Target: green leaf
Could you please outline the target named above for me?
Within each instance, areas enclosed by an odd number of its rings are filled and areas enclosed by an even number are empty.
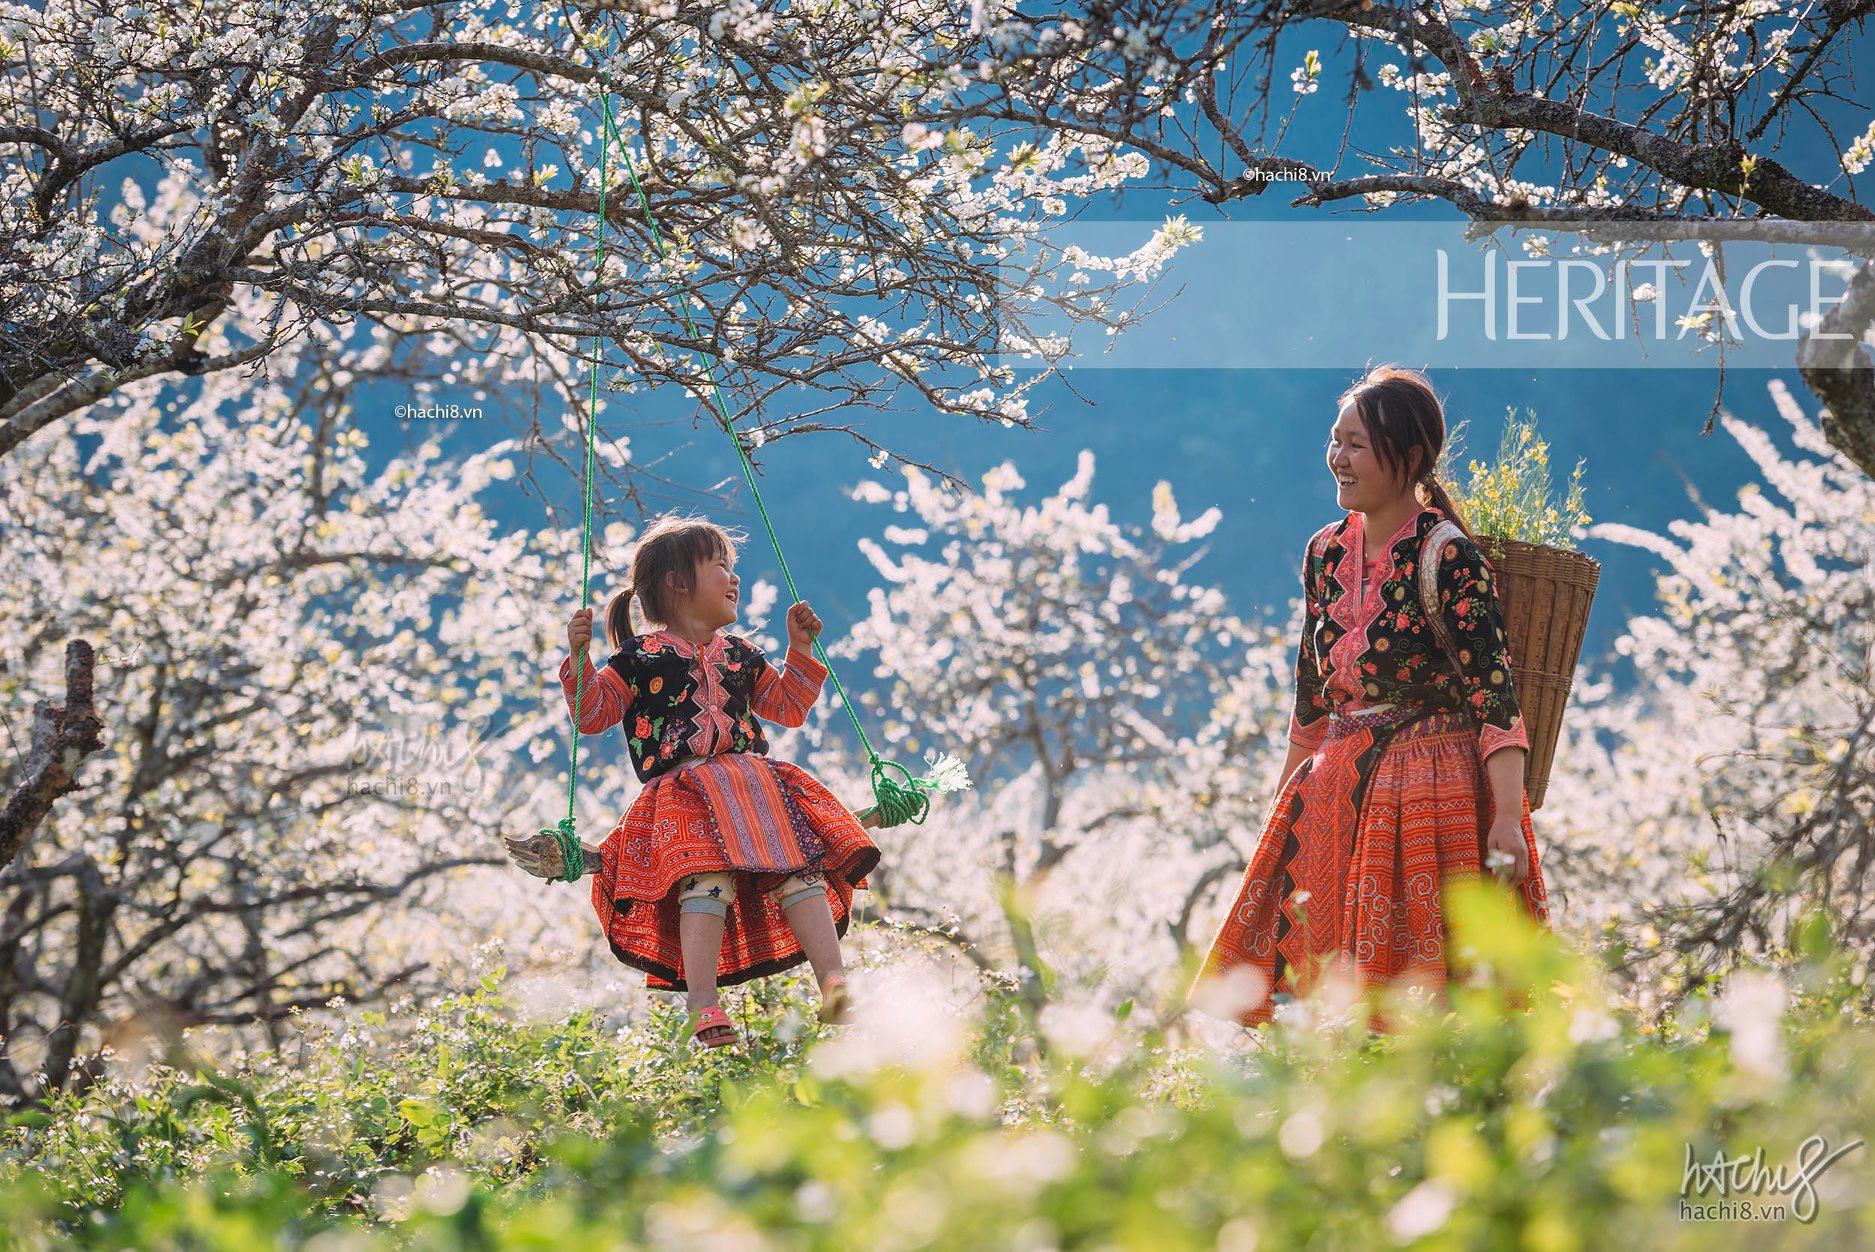
[[[414,1098],[407,1098],[399,1102],[398,1109],[403,1118],[413,1126],[421,1129],[434,1125],[436,1118],[436,1110],[428,1101]]]

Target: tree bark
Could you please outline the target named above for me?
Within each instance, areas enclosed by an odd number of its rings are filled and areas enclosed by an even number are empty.
[[[1799,350],[1799,369],[1807,385],[1826,407],[1820,425],[1829,442],[1870,477],[1875,479],[1875,369],[1862,345],[1868,327],[1875,322],[1875,266],[1865,264],[1849,283],[1844,298],[1805,339]]]
[[[78,788],[77,771],[84,756],[103,748],[102,725],[94,710],[93,695],[95,653],[84,640],[71,640],[66,649],[67,703],[61,707],[42,700],[35,709],[30,745],[21,779],[0,814],[0,870],[12,863],[57,799]]]

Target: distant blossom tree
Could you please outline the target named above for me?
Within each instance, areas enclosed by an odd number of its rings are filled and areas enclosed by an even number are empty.
[[[1592,536],[1647,549],[1666,561],[1655,612],[1632,620],[1615,648],[1632,666],[1631,682],[1617,685],[1606,672],[1581,685],[1564,724],[1566,738],[1544,815],[1556,833],[1569,910],[1581,927],[1618,941],[1642,993],[1657,996],[1702,983],[1746,958],[1776,959],[1792,950],[1799,921],[1818,916],[1865,961],[1875,952],[1875,485],[1833,449],[1782,383],[1771,383],[1770,398],[1796,451],[1787,453],[1760,427],[1727,413],[1722,426],[1756,463],[1763,481],[1742,488],[1734,511],[1706,505],[1698,519],[1675,521],[1664,536],[1613,523],[1592,526]]]
[[[888,507],[906,519],[860,545],[886,584],[871,593],[870,612],[836,648],[843,655],[869,654],[883,687],[871,705],[889,743],[902,751],[953,751],[967,762],[978,790],[941,798],[925,826],[902,828],[873,881],[882,920],[943,937],[982,970],[1021,984],[1038,1007],[1049,991],[1072,999],[1146,993],[1178,966],[1178,922],[1188,921],[1208,862],[1240,855],[1256,832],[1245,806],[1261,803],[1253,788],[1217,781],[1216,773],[1269,771],[1283,744],[1260,733],[1276,726],[1289,672],[1289,644],[1278,633],[1235,618],[1217,589],[1189,579],[1220,511],[1184,519],[1166,483],[1154,491],[1150,525],[1122,524],[1091,498],[1095,459],[1083,451],[1075,475],[1032,505],[1017,498],[1026,483],[1007,463],[984,474],[979,491],[958,491],[911,468],[897,490],[871,480],[856,489],[856,498]]]
[[[512,443],[446,461],[432,439],[371,465],[355,406],[373,381],[440,369],[424,344],[377,330],[348,345],[318,326],[276,351],[282,385],[253,386],[231,371],[181,386],[155,376],[127,385],[68,421],[69,438],[33,441],[0,463],[0,532],[6,533],[7,593],[0,601],[0,715],[15,736],[36,697],[62,694],[67,639],[95,640],[104,749],[84,759],[77,789],[49,809],[0,875],[0,1103],[31,1099],[95,1073],[104,1051],[150,1029],[212,1025],[274,1027],[295,1011],[420,981],[462,936],[488,927],[464,923],[448,890],[465,867],[506,865],[495,835],[550,817],[566,723],[544,661],[543,605],[568,602],[565,571],[577,565],[577,533],[504,531],[481,507],[489,488],[515,471]]]

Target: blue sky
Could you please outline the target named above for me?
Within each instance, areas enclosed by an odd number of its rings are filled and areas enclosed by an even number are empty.
[[[1296,591],[1299,552],[1307,534],[1338,515],[1320,455],[1338,394],[1374,354],[1355,338],[1346,369],[1083,369],[1032,392],[1033,430],[1002,429],[926,413],[857,413],[853,419],[892,448],[971,480],[995,462],[1015,461],[1037,497],[1070,476],[1081,448],[1098,458],[1094,494],[1122,519],[1148,520],[1153,483],[1169,481],[1188,515],[1216,504],[1225,518],[1195,576],[1221,587],[1239,612],[1280,614]],[[1560,467],[1584,458],[1593,518],[1657,529],[1694,511],[1687,485],[1718,505],[1729,503],[1753,467],[1722,431],[1700,435],[1718,380],[1712,369],[1505,369],[1444,367],[1431,371],[1453,424],[1466,422],[1466,448],[1480,454],[1493,450],[1508,407],[1534,410]],[[850,502],[852,484],[874,474],[863,447],[836,434],[786,439],[763,451],[764,487],[797,578],[835,635],[858,613],[876,576],[855,545],[893,519],[884,509]],[[723,488],[730,498],[710,512],[757,535],[742,558],[745,575],[774,575],[727,439],[681,394],[640,394],[612,399],[606,428],[628,432],[636,459],[700,492]],[[1455,219],[1443,205],[1410,206],[1368,219],[1348,209],[1291,208],[1297,186],[1286,185],[1218,210],[1199,202],[1175,205],[1162,190],[1131,191],[1085,208],[1085,221],[1138,222],[1141,242],[1170,211],[1201,225],[1338,218],[1357,231],[1382,221]],[[1287,70],[1313,45],[1324,55],[1323,89],[1305,100],[1278,153],[1326,164],[1341,141],[1346,112],[1339,95],[1346,71],[1329,31],[1293,28],[1276,82],[1288,108]],[[1584,651],[1601,656],[1631,614],[1648,610],[1658,559],[1643,551],[1592,542],[1585,548],[1605,565]],[[1764,384],[1774,373],[1807,399],[1795,370],[1732,369],[1725,384],[1727,407],[1778,432]],[[1362,103],[1354,145],[1374,149],[1408,141],[1397,93],[1381,89]],[[1820,183],[1836,174],[1835,149],[1817,136],[1777,149],[1777,158]],[[1204,333],[1206,310],[1177,302],[1155,315],[1167,333]],[[500,436],[496,423],[464,423],[449,434],[456,445]],[[1269,299],[1359,300],[1359,291],[1270,292]],[[504,506],[513,522],[539,524],[539,502],[516,499]],[[366,419],[377,436],[401,442],[387,408]],[[577,511],[577,484],[549,480],[566,508]],[[702,498],[685,490],[652,500],[695,507]],[[577,586],[577,570],[568,569],[569,603]]]

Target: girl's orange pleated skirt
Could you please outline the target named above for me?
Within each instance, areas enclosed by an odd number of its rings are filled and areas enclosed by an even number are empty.
[[[1271,1020],[1277,995],[1303,996],[1332,969],[1353,974],[1363,990],[1408,980],[1443,996],[1449,973],[1441,886],[1459,876],[1481,876],[1495,804],[1479,754],[1477,724],[1460,714],[1404,707],[1363,716],[1333,716],[1324,742],[1286,781],[1192,988],[1245,965],[1259,972],[1266,994],[1236,1017],[1244,1026],[1259,1026]],[[1548,901],[1525,793],[1520,817],[1531,873],[1514,891],[1523,910],[1540,924],[1548,925]]]
[[[797,765],[763,758],[781,793],[790,846],[800,849],[799,865],[771,871],[737,868],[728,858],[717,818],[701,789],[675,772],[651,779],[600,847],[601,868],[592,881],[592,902],[614,956],[646,974],[650,989],[685,991],[676,888],[682,877],[707,872],[732,872],[736,889],[727,916],[717,972],[718,986],[728,986],[792,968],[807,959],[778,904],[769,893],[792,873],[817,871],[824,875],[838,935],[847,934],[854,890],[866,888],[866,875],[881,860],[879,851],[856,817],[826,787]]]

